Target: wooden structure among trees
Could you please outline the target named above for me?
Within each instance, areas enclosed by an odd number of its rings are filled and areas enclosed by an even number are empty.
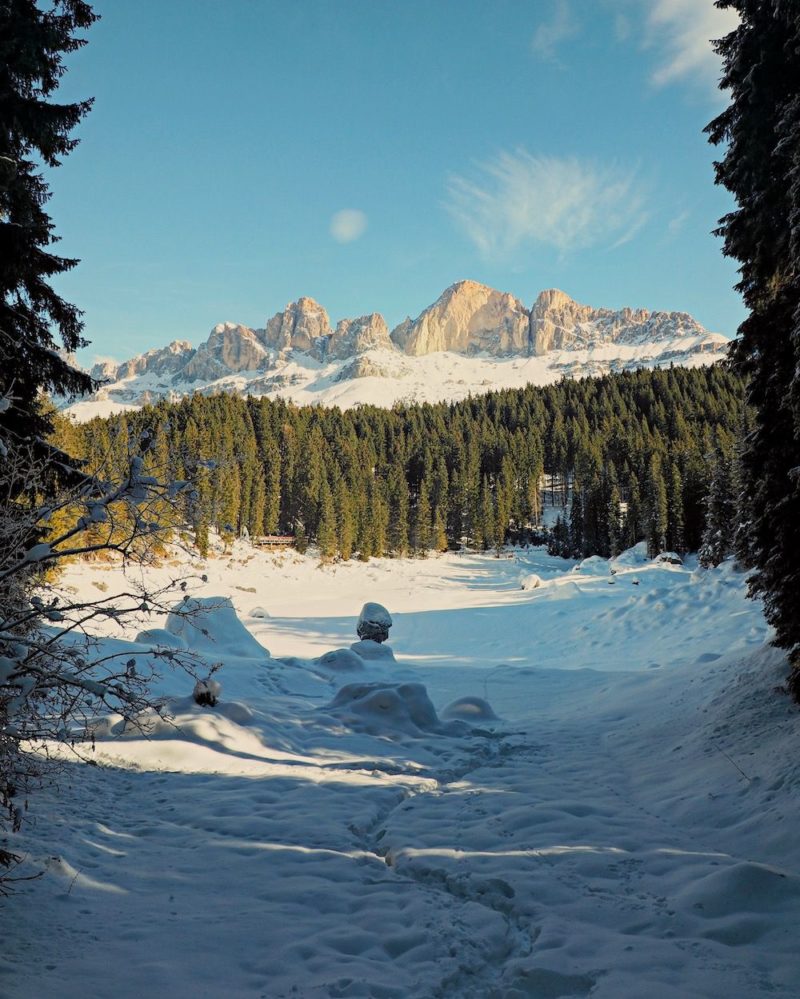
[[[267,535],[252,539],[252,544],[259,547],[274,549],[281,549],[291,547],[295,544],[295,535]]]

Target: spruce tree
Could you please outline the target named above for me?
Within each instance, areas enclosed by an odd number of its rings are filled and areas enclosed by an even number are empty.
[[[795,696],[800,697],[800,486],[800,379],[797,374],[800,357],[800,97],[800,5],[789,0],[719,0],[717,6],[736,9],[742,18],[738,27],[715,45],[724,62],[721,86],[730,92],[730,106],[706,128],[712,143],[726,147],[722,159],[715,164],[717,181],[731,192],[739,206],[721,219],[718,232],[724,239],[724,252],[739,262],[741,279],[738,285],[749,313],[739,329],[732,356],[735,369],[748,380],[748,400],[755,409],[755,423],[744,447],[741,463],[744,526],[738,540],[738,554],[754,569],[749,581],[751,594],[763,596],[766,617],[776,630],[776,644],[789,650],[794,669],[791,684]]]
[[[433,536],[432,513],[427,484],[424,478],[420,484],[414,515],[413,538],[414,549],[419,554],[425,556],[433,545]]]
[[[52,288],[50,280],[74,267],[78,260],[53,254],[52,247],[57,240],[51,220],[44,208],[51,194],[40,164],[53,168],[76,146],[78,140],[69,135],[91,107],[91,100],[62,104],[50,100],[65,70],[63,58],[86,43],[75,35],[97,20],[89,5],[79,0],[56,0],[52,10],[42,11],[34,0],[4,0],[0,7],[0,219],[0,396],[13,397],[14,403],[3,415],[3,431],[20,440],[44,437],[53,427],[38,398],[39,390],[68,395],[88,392],[97,386],[90,377],[72,366],[58,351],[59,345],[70,353],[83,346],[81,311],[61,298]]]
[[[323,480],[320,496],[320,511],[317,538],[321,556],[324,561],[328,561],[335,557],[338,550],[338,537],[336,512],[333,497],[327,480]]]

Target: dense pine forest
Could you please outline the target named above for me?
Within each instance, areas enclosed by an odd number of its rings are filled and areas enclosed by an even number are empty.
[[[190,530],[193,543],[205,554],[212,527],[224,537],[292,534],[299,549],[314,541],[324,558],[419,554],[464,544],[488,550],[507,542],[547,541],[553,552],[565,555],[612,555],[646,537],[651,552],[704,549],[707,561],[720,561],[732,544],[736,443],[746,423],[742,383],[721,365],[699,369],[642,370],[536,388],[497,391],[456,403],[397,406],[389,410],[365,406],[346,411],[226,395],[192,397],[78,425],[60,420],[56,443],[87,461],[89,469],[113,476],[126,469],[131,448],[146,444],[146,471],[167,481],[189,480],[193,487],[179,495],[172,516],[176,530]],[[543,530],[543,505],[563,506],[565,514]]]

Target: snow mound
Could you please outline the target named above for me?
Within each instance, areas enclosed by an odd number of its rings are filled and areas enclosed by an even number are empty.
[[[616,556],[612,561],[615,565],[622,566],[639,566],[644,564],[649,561],[646,542],[639,542],[638,544]]]
[[[392,649],[387,645],[368,639],[364,639],[350,645],[350,650],[360,657],[363,660],[380,660],[394,662],[395,658]]]
[[[183,637],[163,628],[151,628],[139,632],[135,640],[137,644],[141,644],[157,648],[165,648],[184,651],[188,649],[188,645],[186,641]]]
[[[267,610],[262,607],[258,606],[253,608],[250,613],[251,617],[259,619],[269,619],[270,615]]]
[[[246,704],[236,701],[221,703],[216,705],[216,713],[226,718],[235,724],[241,726],[247,726],[253,724],[255,720],[255,715],[251,708]]]
[[[604,576],[608,575],[610,571],[608,561],[600,556],[594,555],[584,559],[574,567],[574,571],[589,576]]]
[[[525,591],[536,589],[541,586],[541,579],[536,573],[521,573],[519,578],[520,588]]]
[[[414,736],[442,732],[443,728],[424,685],[417,683],[376,683],[351,683],[342,688],[324,710],[346,724],[351,728],[377,735],[393,732]]]
[[[473,696],[465,696],[450,703],[441,711],[441,718],[451,720],[461,720],[467,722],[482,721],[482,722],[498,720],[497,716],[488,701],[482,698]]]
[[[329,651],[314,660],[316,664],[335,671],[360,670],[364,669],[364,660],[355,652],[350,649],[341,648]]]
[[[166,627],[169,633],[183,639],[191,651],[218,657],[222,653],[241,658],[253,658],[261,660],[270,657],[270,653],[250,634],[237,616],[229,597],[211,597],[207,598],[191,597],[183,600],[168,616]]]

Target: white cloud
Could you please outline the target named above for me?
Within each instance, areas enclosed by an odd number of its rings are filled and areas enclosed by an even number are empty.
[[[579,31],[579,26],[572,14],[569,4],[569,0],[557,0],[551,18],[541,23],[536,30],[531,41],[531,48],[539,57],[548,61],[557,61],[556,50],[561,43],[577,35]]]
[[[677,236],[684,228],[690,217],[690,212],[687,210],[683,210],[669,221],[667,227],[668,234],[671,238]]]
[[[539,244],[553,247],[563,254],[595,245],[616,246],[632,239],[647,219],[645,191],[634,170],[571,158],[535,156],[521,149],[514,152],[502,152],[491,161],[480,165],[478,180],[455,175],[449,179],[446,208],[456,223],[487,259],[506,259],[526,245]]]
[[[352,209],[343,209],[335,213],[331,218],[329,230],[333,239],[342,244],[353,242],[362,236],[366,230],[368,222],[366,214],[362,210]]]
[[[647,10],[647,44],[664,52],[660,62],[652,75],[652,82],[659,87],[679,81],[700,78],[716,85],[720,72],[720,60],[712,48],[711,40],[723,37],[737,26],[739,18],[735,10],[715,8],[712,0],[644,0]]]

